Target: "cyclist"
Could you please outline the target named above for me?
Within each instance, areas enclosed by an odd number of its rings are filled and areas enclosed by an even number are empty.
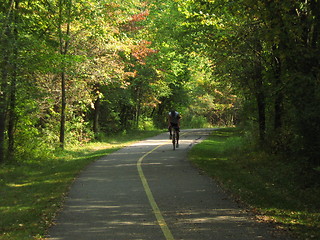
[[[179,146],[178,144],[179,140],[180,124],[180,120],[181,118],[180,113],[174,110],[173,110],[169,112],[168,117],[168,129],[170,133],[170,139],[172,139],[172,128],[175,128],[177,137],[177,147]]]

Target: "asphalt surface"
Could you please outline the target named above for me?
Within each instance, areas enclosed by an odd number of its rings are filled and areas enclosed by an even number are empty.
[[[286,238],[274,234],[273,230],[269,224],[256,222],[252,215],[239,207],[231,198],[222,191],[212,179],[200,173],[187,159],[187,152],[192,146],[206,137],[213,129],[196,129],[181,131],[180,147],[174,152],[167,133],[137,143],[104,157],[90,165],[75,181],[70,190],[63,209],[56,219],[56,224],[49,229],[48,240],[144,240],[148,239],[157,240],[170,240],[174,239],[195,240],[281,240]]]

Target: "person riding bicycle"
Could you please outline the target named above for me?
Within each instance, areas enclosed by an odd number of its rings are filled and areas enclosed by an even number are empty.
[[[168,117],[168,129],[170,133],[170,139],[172,139],[172,128],[175,128],[177,135],[177,142],[179,139],[180,125],[180,121],[181,117],[178,111],[173,110],[169,112]]]

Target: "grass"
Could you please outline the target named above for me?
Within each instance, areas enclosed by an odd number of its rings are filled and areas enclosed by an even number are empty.
[[[261,220],[275,222],[277,227],[286,231],[299,239],[320,239],[320,193],[319,182],[317,183],[306,174],[301,171],[297,163],[281,157],[268,154],[264,152],[251,150],[247,147],[240,131],[234,128],[229,128],[216,131],[205,141],[195,146],[190,152],[190,158],[193,163],[213,177],[227,190],[243,203],[256,213]]]
[[[55,215],[61,206],[65,195],[74,179],[80,171],[84,169],[88,164],[101,157],[111,153],[135,141],[140,140],[158,134],[160,131],[138,131],[127,134],[118,135],[108,139],[104,142],[90,143],[83,146],[79,146],[67,149],[64,151],[56,152],[51,158],[39,160],[26,160],[20,163],[0,165],[0,239],[7,240],[43,239]]]

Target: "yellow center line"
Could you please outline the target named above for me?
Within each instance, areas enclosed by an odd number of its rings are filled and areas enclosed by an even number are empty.
[[[164,145],[165,144],[161,144],[154,148],[150,151],[145,154],[138,160],[137,165],[138,172],[150,204],[152,208],[159,225],[161,228],[166,240],[174,240],[173,236],[165,221],[159,208],[154,198],[152,193],[145,176],[141,167],[143,159],[148,155],[160,147]]]

